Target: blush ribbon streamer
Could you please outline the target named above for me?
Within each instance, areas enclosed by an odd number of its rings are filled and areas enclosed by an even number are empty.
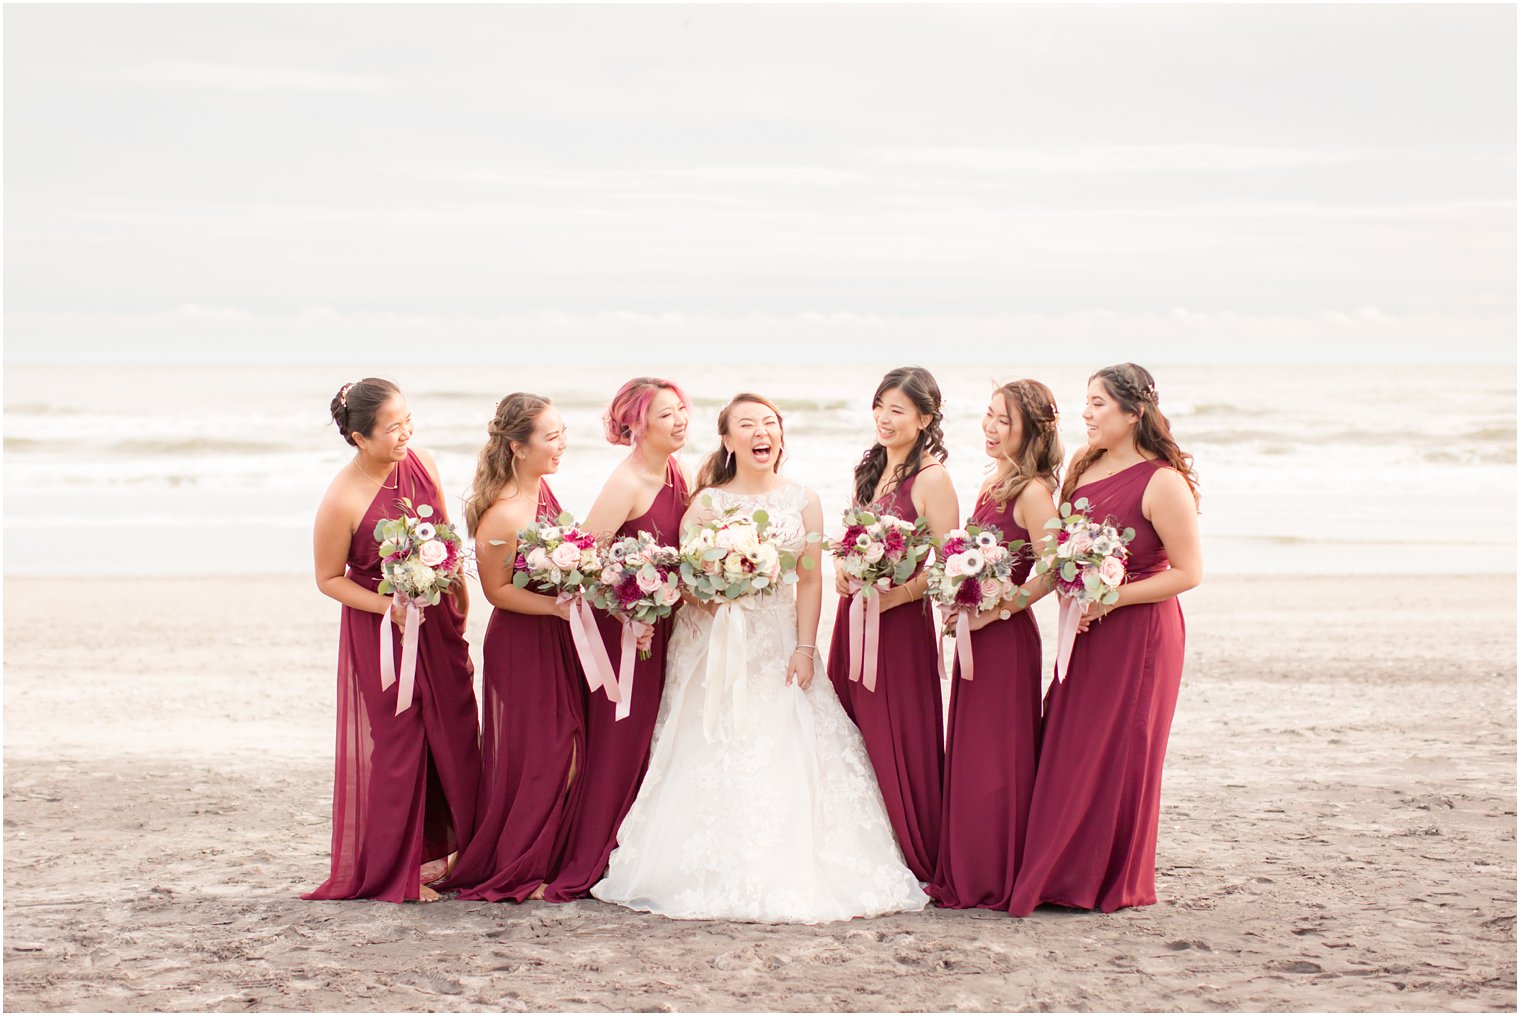
[[[879,644],[881,607],[879,591],[870,595],[863,594],[864,584],[852,577],[849,581],[851,600],[849,611],[849,681],[862,682],[867,691],[874,692],[876,687]]]
[[[591,692],[595,693],[598,688],[604,689],[609,700],[615,703],[621,702],[619,685],[613,673],[611,661],[597,629],[591,609],[582,596],[562,591],[556,598],[556,603],[570,603],[570,626],[573,641]]]
[[[653,625],[631,618],[625,618],[622,622],[622,627],[617,685],[619,696],[616,700],[615,721],[620,721],[630,716],[635,664],[634,656],[638,641],[645,633],[653,631]]]
[[[1062,596],[1058,617],[1056,671],[1057,682],[1063,682],[1073,650],[1079,622],[1086,611],[1086,606],[1080,603],[1076,597]]]
[[[402,599],[407,609],[402,643],[400,685],[397,695],[396,715],[403,713],[413,703],[418,645],[418,630],[421,622],[422,610],[414,601],[398,592],[396,596]],[[387,690],[398,681],[395,667],[391,616],[388,609],[382,619],[379,644],[381,674],[380,681],[382,690]]]

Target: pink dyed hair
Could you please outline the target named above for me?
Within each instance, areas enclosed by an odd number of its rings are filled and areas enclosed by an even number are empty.
[[[690,399],[678,385],[666,379],[651,377],[637,377],[626,382],[616,393],[603,416],[606,439],[614,445],[629,445],[641,440],[646,429],[648,412],[654,396],[662,389],[671,391],[678,397],[689,414],[693,408]]]

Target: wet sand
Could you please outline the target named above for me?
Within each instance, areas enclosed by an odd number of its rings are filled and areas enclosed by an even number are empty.
[[[327,873],[337,607],[303,579],[5,580],[4,1006],[13,1010],[546,1010],[999,1010],[1016,1009],[1513,1010],[1515,1006],[1515,577],[1381,579],[1214,578],[1184,598],[1190,649],[1165,778],[1156,906],[1106,915],[1043,910],[1021,921],[999,913],[936,911],[814,927],[671,921],[587,900],[567,905],[306,903],[297,898]],[[477,653],[486,613],[478,605],[470,622]]]

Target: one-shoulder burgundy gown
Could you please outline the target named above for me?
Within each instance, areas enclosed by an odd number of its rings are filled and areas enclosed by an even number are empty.
[[[616,832],[639,789],[647,766],[653,730],[663,691],[666,647],[673,617],[655,623],[649,659],[639,660],[635,654],[632,707],[628,716],[619,722],[615,718],[616,706],[601,691],[590,695],[588,705],[588,738],[586,763],[579,778],[583,785],[564,860],[546,891],[546,900],[561,902],[586,896],[605,871],[610,853],[617,844]],[[616,534],[621,538],[647,532],[665,545],[679,544],[679,524],[687,505],[686,482],[679,468],[673,461],[667,465],[666,482],[647,511],[623,524]],[[623,623],[603,611],[596,611],[597,623],[614,669],[620,664]]]
[[[881,613],[876,689],[868,692],[863,682],[849,681],[849,598],[840,598],[826,668],[841,703],[862,734],[894,830],[908,867],[922,883],[934,876],[939,850],[941,811],[941,785],[944,757],[941,733],[942,696],[937,663],[938,640],[932,607],[926,599]],[[911,522],[918,518],[910,494],[917,472],[903,481],[873,507],[880,514],[891,514]]]
[[[1024,850],[1009,911],[1024,916],[1043,903],[1107,912],[1155,902],[1154,871],[1163,762],[1183,668],[1185,630],[1178,599],[1116,608],[1077,637],[1065,682],[1052,685],[1046,699],[1042,743]],[[1164,546],[1140,509],[1145,488],[1162,463],[1147,461],[1077,488],[1071,499],[1088,498],[1093,518],[1114,517],[1119,528],[1134,527],[1127,581],[1138,581],[1169,568]]]
[[[570,779],[572,764],[584,772],[586,687],[567,622],[558,616],[525,614],[494,608],[483,646],[483,762],[476,833],[447,886],[460,891],[460,899],[522,902],[551,877],[562,857],[583,781]],[[538,519],[553,520],[562,508],[544,481],[538,505]]]
[[[1006,620],[995,620],[971,635],[974,680],[963,680],[957,659],[948,720],[939,867],[927,892],[945,907],[1008,910],[1024,840],[1035,776],[1041,724],[1041,644],[1037,625],[1028,611],[1019,611]],[[1005,541],[1023,540],[1027,546],[1018,554],[1013,580],[1022,584],[1032,565],[1028,532],[1014,521],[1012,500],[1001,511],[986,493],[978,500],[972,518],[978,525],[999,527]]]
[[[380,686],[379,626],[392,623],[388,616],[343,606],[341,613],[337,691],[337,725],[330,878],[304,899],[324,900],[364,898],[396,902],[418,898],[420,865],[442,858],[469,841],[475,826],[477,785],[480,771],[477,710],[463,619],[451,597],[445,595],[437,605],[424,608],[425,621],[419,628],[413,706],[395,716],[399,680],[383,691]],[[446,507],[427,470],[412,452],[391,473],[395,488],[379,490],[351,538],[347,576],[365,589],[376,590],[381,581],[378,545],[373,534],[378,520],[399,517],[401,497],[431,507],[446,520]],[[403,639],[399,630],[394,631],[395,672],[399,675]]]

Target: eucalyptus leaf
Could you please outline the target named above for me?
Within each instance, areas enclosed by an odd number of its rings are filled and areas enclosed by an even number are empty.
[[[1135,537],[1136,533],[1134,528],[1130,527],[1126,527],[1121,534],[1121,540],[1126,543],[1132,542]]]
[[[1061,566],[1060,574],[1063,579],[1068,582],[1074,581],[1076,577],[1076,566],[1074,562],[1066,561]]]
[[[528,573],[521,571],[515,571],[512,578],[512,582],[513,586],[519,589],[525,588],[528,584],[530,580]]]

